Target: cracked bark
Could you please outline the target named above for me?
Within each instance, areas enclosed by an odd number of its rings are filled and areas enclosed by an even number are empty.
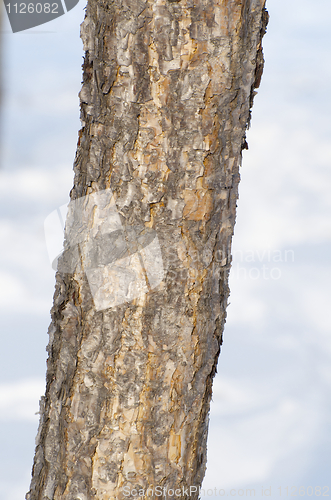
[[[40,418],[32,480],[27,500],[106,500],[127,498],[125,491],[160,486],[169,490],[201,485],[205,471],[209,405],[225,320],[228,295],[228,280],[242,150],[247,146],[245,137],[255,90],[260,82],[263,66],[261,42],[269,18],[262,0],[146,0],[89,0],[81,35],[84,43],[83,86],[80,94],[82,123],[74,167],[75,177],[71,200],[110,188],[114,194],[122,223],[128,226],[142,226],[156,230],[162,251],[164,278],[160,285],[134,300],[101,311],[96,310],[86,276],[79,267],[71,274],[57,272],[49,342],[46,393],[40,404]]]

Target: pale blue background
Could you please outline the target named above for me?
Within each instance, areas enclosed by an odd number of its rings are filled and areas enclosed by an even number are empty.
[[[260,489],[272,486],[272,498],[279,498],[278,486],[330,486],[331,454],[331,322],[330,318],[331,238],[331,4],[329,0],[267,0],[271,21],[264,41],[266,65],[260,91],[255,100],[252,125],[248,135],[249,151],[244,154],[234,245],[235,256],[231,278],[231,297],[211,412],[208,467],[204,488],[256,488],[256,498],[263,498]],[[72,182],[72,167],[79,126],[78,93],[80,89],[82,54],[79,26],[84,16],[84,1],[62,18],[34,30],[12,35],[8,23],[2,27],[4,90],[2,112],[0,186],[0,318],[1,343],[0,364],[0,500],[20,500],[28,489],[37,423],[38,400],[43,391],[49,314],[53,296],[54,274],[48,262],[43,233],[43,219],[54,209],[67,201]],[[285,250],[292,251],[285,262]]]

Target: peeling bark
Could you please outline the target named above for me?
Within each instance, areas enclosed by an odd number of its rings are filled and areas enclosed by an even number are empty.
[[[81,33],[85,52],[83,84],[80,94],[82,124],[74,167],[75,175],[72,200],[108,189],[114,193],[118,214],[124,227],[143,227],[155,230],[161,247],[164,275],[162,283],[132,301],[101,310],[96,309],[84,268],[84,255],[72,274],[57,271],[49,339],[46,395],[41,402],[41,413],[29,500],[105,500],[129,498],[124,491],[160,486],[166,489],[181,489],[181,498],[188,498],[184,488],[200,485],[205,472],[209,406],[225,320],[228,295],[228,280],[242,150],[246,147],[245,133],[250,119],[250,109],[263,69],[262,40],[268,19],[263,0],[118,0],[89,0]]]

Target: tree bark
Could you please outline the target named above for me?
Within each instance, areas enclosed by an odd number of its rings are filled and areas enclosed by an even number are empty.
[[[82,124],[74,167],[75,177],[70,199],[75,200],[111,190],[123,231],[155,231],[162,256],[161,282],[129,301],[97,308],[87,269],[88,245],[98,239],[93,211],[83,208],[90,232],[80,244],[79,259],[71,273],[58,270],[49,336],[46,396],[41,401],[40,420],[29,500],[105,500],[130,498],[132,489],[145,490],[145,497],[154,498],[156,486],[164,488],[164,497],[169,499],[168,489],[180,490],[181,498],[196,498],[205,472],[209,406],[226,315],[232,236],[234,230],[240,166],[255,88],[259,85],[263,67],[261,42],[269,18],[262,0],[117,0],[89,0],[81,34],[85,52],[83,86],[80,94]]]

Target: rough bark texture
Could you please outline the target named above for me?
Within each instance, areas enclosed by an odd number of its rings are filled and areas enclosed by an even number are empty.
[[[122,222],[126,226],[144,226],[156,230],[161,247],[165,275],[161,284],[138,299],[101,311],[96,310],[87,279],[80,266],[74,274],[57,273],[50,334],[46,394],[41,403],[41,416],[29,500],[106,500],[127,498],[123,491],[160,486],[166,489],[200,485],[205,472],[209,405],[225,319],[228,294],[228,280],[242,150],[247,146],[245,138],[255,88],[259,85],[263,67],[261,41],[268,19],[263,0],[117,0],[89,0],[82,32],[85,52],[83,86],[80,94],[82,124],[75,163],[75,177],[72,200],[111,187]]]

